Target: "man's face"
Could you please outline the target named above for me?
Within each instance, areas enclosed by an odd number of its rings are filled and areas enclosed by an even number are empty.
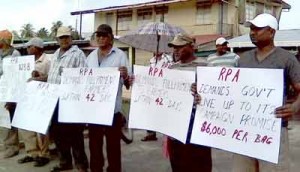
[[[253,25],[251,25],[250,28],[250,38],[253,44],[259,47],[269,45],[272,41],[275,33],[274,30],[269,27],[257,27]]]
[[[35,46],[29,46],[28,45],[27,50],[28,55],[35,55],[36,51],[37,53],[37,48],[36,50]]]
[[[190,44],[185,44],[187,45],[179,46],[174,46],[174,54],[176,59],[181,60],[185,60],[187,57],[188,59],[191,53],[192,49],[192,48]]]
[[[99,47],[107,47],[112,45],[112,36],[110,34],[106,33],[96,33],[96,40],[98,44]]]
[[[72,44],[72,40],[71,36],[62,36],[58,38],[58,42],[60,46],[61,49],[65,49],[69,48]]]
[[[225,44],[220,45],[216,45],[216,49],[218,53],[218,54],[222,55],[226,53],[228,49],[226,42]]]

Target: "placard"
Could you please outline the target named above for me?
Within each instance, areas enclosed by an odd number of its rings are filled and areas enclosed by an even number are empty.
[[[72,123],[86,123],[106,125],[112,125],[117,93],[119,87],[122,87],[121,83],[119,83],[120,77],[120,73],[117,68],[67,68],[63,70],[61,81],[61,86],[63,94],[60,98],[59,105],[59,122]]]
[[[26,88],[25,92],[21,97],[19,102],[18,102],[12,122],[12,126],[26,130],[37,132],[42,134],[46,134],[55,108],[56,107],[59,95],[59,85],[36,81],[31,81],[26,84]]]
[[[184,71],[167,69],[148,67],[134,65],[134,70],[135,80],[132,89],[129,122],[129,127],[132,128],[145,129],[160,132],[177,139],[184,143],[186,142],[187,135],[193,104],[193,97],[190,91],[191,84],[195,82],[195,72],[191,71]]]
[[[22,93],[25,88],[25,85],[28,79],[31,78],[31,74],[34,69],[35,62],[34,57],[35,56],[29,56],[7,57],[3,59],[3,74],[0,79],[0,101],[5,102],[17,102]]]
[[[283,98],[283,69],[277,69],[231,68],[219,67],[197,67],[197,89],[202,99],[200,105],[198,105],[193,128],[191,142],[197,144],[209,146],[256,158],[274,163],[278,162],[279,149],[280,143],[281,123],[281,119],[275,118],[274,113],[275,108],[282,106]]]

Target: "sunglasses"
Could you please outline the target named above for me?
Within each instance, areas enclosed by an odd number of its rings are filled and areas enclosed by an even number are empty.
[[[96,36],[99,37],[108,37],[110,35],[108,33],[96,32]]]

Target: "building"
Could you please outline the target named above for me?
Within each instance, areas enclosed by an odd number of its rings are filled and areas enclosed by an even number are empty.
[[[122,36],[148,22],[164,20],[163,21],[175,26],[179,26],[191,35],[195,35],[196,43],[200,49],[209,50],[214,48],[213,42],[220,36],[230,38],[247,33],[249,30],[242,25],[245,21],[253,18],[258,14],[265,12],[273,14],[279,21],[282,10],[288,10],[292,7],[290,5],[281,0],[157,0],[148,2],[128,5],[107,7],[72,12],[71,15],[79,15],[81,16],[88,13],[94,13],[95,15],[94,28],[96,29],[99,24],[105,23],[111,25],[115,35]],[[136,50],[135,53],[136,58],[131,59],[132,63],[146,65],[153,54],[139,50]],[[123,47],[127,45],[119,45]]]

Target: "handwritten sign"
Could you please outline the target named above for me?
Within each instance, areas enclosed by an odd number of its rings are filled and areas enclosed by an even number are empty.
[[[278,158],[280,142],[281,123],[281,119],[275,118],[274,113],[275,108],[281,106],[283,101],[283,70],[279,69],[228,68],[197,67],[197,89],[202,98],[200,106],[198,104],[193,128],[191,142],[197,144],[205,145],[222,149],[274,163],[278,163]]]
[[[31,81],[26,84],[26,88],[25,92],[18,103],[16,109],[12,122],[12,126],[23,129],[40,133],[46,134],[53,114],[55,108],[58,100],[59,94],[59,86],[55,84],[45,83],[46,82]]]
[[[184,143],[186,142],[187,133],[189,125],[193,103],[193,97],[190,91],[191,85],[195,80],[195,73],[190,71],[183,71],[148,67],[138,66],[134,65],[135,80],[132,89],[131,102],[129,120],[129,127],[157,131],[177,139]]]
[[[34,60],[34,56],[21,56],[17,57],[8,57],[3,59],[3,75],[1,76],[0,83],[0,101],[5,102],[17,102],[20,96],[25,88],[26,81],[31,77],[31,74],[34,69],[35,62]]]
[[[0,103],[0,127],[9,128],[10,130],[11,126],[11,122],[10,119],[9,110],[8,112],[5,108],[5,103],[1,102]]]
[[[69,123],[87,123],[108,125],[112,125],[114,113],[117,91],[118,93],[118,87],[121,87],[120,82],[119,84],[120,73],[117,68],[67,68],[63,70],[61,86],[64,93],[60,98],[59,105],[59,121]]]

